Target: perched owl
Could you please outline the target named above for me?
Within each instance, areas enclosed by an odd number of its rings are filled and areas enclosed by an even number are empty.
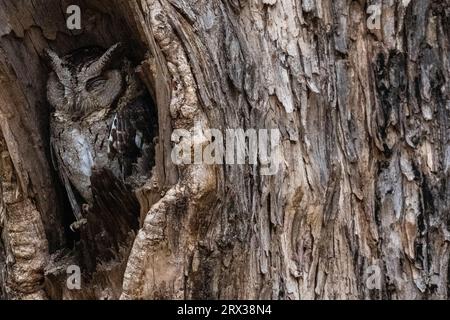
[[[73,211],[77,221],[71,226],[72,230],[79,227],[86,222],[84,212],[96,199],[100,199],[103,191],[93,187],[95,177],[115,177],[116,181],[108,182],[106,188],[114,188],[117,182],[129,186],[145,180],[150,171],[154,148],[152,144],[155,118],[152,103],[147,91],[136,76],[130,62],[126,59],[120,56],[120,43],[106,50],[96,47],[82,48],[61,58],[51,50],[44,51],[52,69],[47,84],[47,98],[53,109],[50,120],[52,159],[64,185]],[[111,195],[111,190],[104,190],[105,194]],[[107,205],[110,200],[103,200]],[[106,175],[101,173],[107,171]]]

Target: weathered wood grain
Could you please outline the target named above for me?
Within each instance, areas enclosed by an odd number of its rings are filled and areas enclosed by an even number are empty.
[[[450,161],[449,30],[450,3],[446,0],[374,1],[323,0],[156,0],[78,1],[90,21],[81,32],[72,35],[64,28],[63,1],[1,1],[0,11],[0,124],[24,200],[39,214],[48,242],[53,249],[63,247],[59,188],[48,163],[48,111],[43,88],[47,71],[39,56],[47,45],[61,52],[90,44],[107,46],[121,40],[128,44],[134,59],[142,61],[140,73],[158,105],[160,135],[153,178],[137,195],[141,205],[142,222],[125,268],[90,281],[115,288],[106,296],[128,298],[154,298],[379,299],[448,299],[449,281]],[[275,176],[260,176],[258,167],[231,165],[197,165],[175,166],[170,160],[172,129],[192,129],[195,123],[204,128],[278,128],[282,135],[281,149],[284,162]],[[371,5],[381,5],[381,29],[368,30],[366,9]],[[373,267],[380,269],[380,289],[372,289],[366,283]],[[93,290],[85,295],[98,298],[106,294]],[[30,292],[40,292],[30,276]],[[15,273],[8,270],[2,281]],[[44,271],[39,266],[33,277]]]

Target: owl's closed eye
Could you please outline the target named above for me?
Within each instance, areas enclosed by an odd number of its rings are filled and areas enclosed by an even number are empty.
[[[104,76],[99,76],[97,77],[96,77],[87,81],[86,86],[86,90],[90,92],[96,90],[98,90],[104,87],[107,81]]]

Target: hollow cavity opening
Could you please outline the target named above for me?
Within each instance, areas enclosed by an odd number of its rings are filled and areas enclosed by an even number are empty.
[[[154,84],[148,82],[149,77],[142,79],[136,70],[145,59],[147,52],[147,47],[139,40],[138,32],[128,21],[120,2],[95,0],[93,1],[78,1],[83,17],[82,30],[58,32],[54,40],[49,41],[49,48],[60,57],[72,56],[73,61],[83,59],[83,52],[105,52],[117,43],[121,43],[121,48],[110,64],[111,68],[121,70],[123,77],[123,87],[114,102],[114,108],[122,108],[120,97],[130,94],[128,76],[124,70],[124,64],[129,64],[129,68],[134,72],[140,84],[145,91],[136,98],[131,98],[129,102],[138,106],[145,105],[148,113],[145,117],[133,112],[133,108],[125,108],[122,114],[111,117],[111,123],[105,126],[107,138],[101,148],[115,148],[116,153],[111,156],[111,161],[119,162],[118,166],[111,166],[111,171],[118,179],[121,171],[122,176],[119,182],[112,181],[108,175],[99,174],[100,180],[96,186],[90,186],[96,190],[116,187],[116,191],[108,192],[120,198],[121,187],[134,191],[150,179],[156,156],[155,142],[158,136],[158,113],[154,95]],[[88,222],[96,226],[89,226],[90,230],[85,232],[84,227],[73,230],[72,225],[77,222],[70,198],[58,171],[56,179],[62,204],[61,220],[66,248],[77,251],[93,251],[87,254],[92,265],[99,257],[108,256],[103,251],[118,250],[117,242],[121,240],[113,234],[124,234],[129,229],[136,231],[139,224],[134,222],[134,218],[138,221],[140,212],[138,207],[134,207],[134,200],[127,196],[117,201],[117,205],[130,202],[131,212],[122,217],[117,217],[117,213],[112,209],[108,207],[107,203],[114,203],[114,199],[105,198],[94,196],[96,204],[88,203],[90,207],[89,212],[82,212],[84,216],[88,216]],[[118,159],[122,154],[119,134],[128,133],[126,129],[120,128],[120,119],[127,119],[127,126],[143,128],[141,123],[144,118],[148,125],[144,134],[134,127],[130,129],[134,137],[136,148],[129,148],[125,151],[129,161]],[[71,181],[74,196],[81,208],[86,200],[82,193]],[[99,239],[98,234],[109,233],[109,239]],[[105,79],[89,79],[89,84],[95,87],[95,81],[101,81]],[[92,132],[98,136],[98,130],[94,121],[92,127]],[[142,136],[146,137],[145,148],[138,145],[143,145]],[[55,113],[54,108],[50,108],[50,113]],[[89,243],[100,243],[94,247]],[[131,224],[123,227],[119,224]],[[116,139],[116,143],[110,141]],[[73,62],[72,67],[77,64]],[[103,212],[99,214],[96,210]]]

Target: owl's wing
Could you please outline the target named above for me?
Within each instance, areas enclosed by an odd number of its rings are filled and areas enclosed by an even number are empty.
[[[118,157],[121,165],[124,178],[132,174],[133,168],[133,164],[138,164],[139,161],[149,162],[149,152],[152,142],[152,134],[153,122],[150,107],[148,101],[141,96],[129,104],[117,110],[112,124],[108,141],[108,153],[111,158]]]
[[[54,168],[58,173],[61,180],[64,185],[72,210],[77,221],[83,221],[83,217],[81,213],[81,209],[79,204],[77,200],[71,184],[66,169],[63,164],[62,159],[60,159],[60,151],[59,144],[57,139],[51,138],[50,145],[51,143],[51,149],[50,147],[52,163]]]

